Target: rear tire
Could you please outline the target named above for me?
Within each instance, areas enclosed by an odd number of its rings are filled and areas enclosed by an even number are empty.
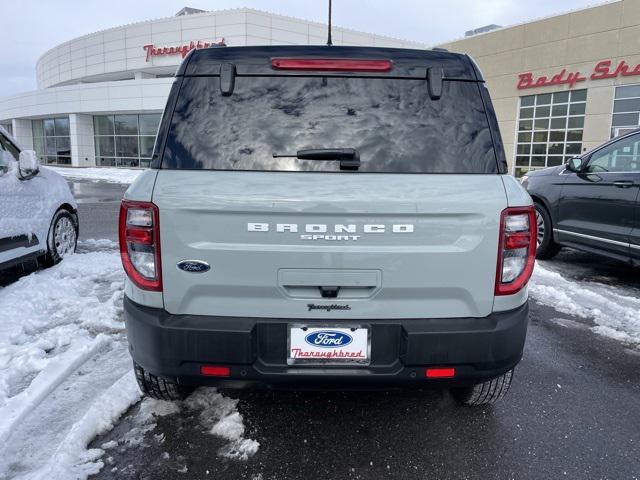
[[[553,225],[549,214],[545,207],[537,201],[534,205],[536,213],[536,217],[538,230],[536,256],[537,259],[549,259],[555,256],[560,251],[561,246],[554,242],[553,237]]]
[[[134,362],[134,369],[137,382],[141,391],[148,396],[156,399],[170,401],[176,401],[185,399],[193,390],[194,388],[179,384],[175,378],[158,376],[148,373],[140,366]]]
[[[470,387],[452,389],[451,392],[453,396],[458,402],[468,406],[481,406],[495,403],[504,397],[510,388],[514,370],[513,369],[498,377]]]
[[[52,266],[58,263],[65,257],[75,252],[77,246],[78,228],[78,223],[77,216],[65,209],[61,208],[54,214],[47,237],[47,252],[44,259],[45,266]]]

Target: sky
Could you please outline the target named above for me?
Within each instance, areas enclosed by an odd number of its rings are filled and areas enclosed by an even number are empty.
[[[327,0],[100,0],[0,0],[2,16],[0,33],[0,97],[36,89],[35,65],[39,57],[49,49],[68,40],[100,30],[146,20],[172,16],[185,5],[206,10],[214,10],[247,7],[324,23],[327,16]],[[333,0],[333,25],[431,44],[436,44],[462,37],[465,31],[492,23],[508,26],[604,2],[593,0],[471,0]]]

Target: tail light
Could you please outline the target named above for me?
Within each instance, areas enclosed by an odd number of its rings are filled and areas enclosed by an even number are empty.
[[[390,71],[393,67],[393,61],[385,59],[332,59],[310,58],[288,58],[280,57],[271,59],[272,68],[282,70],[332,71],[351,71],[374,72],[385,72]]]
[[[155,291],[162,291],[161,259],[160,250],[159,221],[159,214],[157,206],[150,202],[140,202],[123,200],[121,204],[119,222],[119,240],[121,257],[124,269],[130,280],[141,289]]]
[[[495,288],[495,295],[509,295],[517,293],[526,285],[532,274],[535,261],[536,239],[536,230],[535,211],[533,206],[521,207],[508,208],[502,211],[500,222],[500,232],[498,258]]]

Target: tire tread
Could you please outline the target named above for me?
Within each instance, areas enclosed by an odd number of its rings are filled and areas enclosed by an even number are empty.
[[[142,367],[134,363],[134,371],[137,382],[142,392],[146,395],[153,398],[161,400],[172,401],[183,400],[191,393],[192,389],[184,385],[179,384],[176,378],[158,376],[145,371]]]
[[[468,406],[480,406],[493,404],[502,399],[507,393],[511,385],[513,374],[513,369],[504,374],[493,379],[469,387],[454,389],[452,393],[458,402]]]

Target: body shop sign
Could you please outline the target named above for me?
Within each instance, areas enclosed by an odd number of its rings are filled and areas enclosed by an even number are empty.
[[[188,44],[173,46],[156,47],[155,45],[151,44],[144,45],[143,48],[146,54],[146,61],[149,62],[152,57],[161,56],[181,55],[183,59],[191,50],[196,49],[207,48],[211,46],[226,46],[224,39],[224,37],[217,42],[197,41],[196,42],[192,41]]]
[[[597,80],[629,76],[640,76],[640,64],[633,66],[623,60],[616,64],[611,60],[604,60],[597,63],[590,74],[584,74],[579,71],[572,72],[565,69],[551,76],[544,76],[534,77],[532,72],[519,73],[517,87],[519,90],[533,88],[560,85],[568,85],[570,89],[574,89],[575,85],[588,79]]]

